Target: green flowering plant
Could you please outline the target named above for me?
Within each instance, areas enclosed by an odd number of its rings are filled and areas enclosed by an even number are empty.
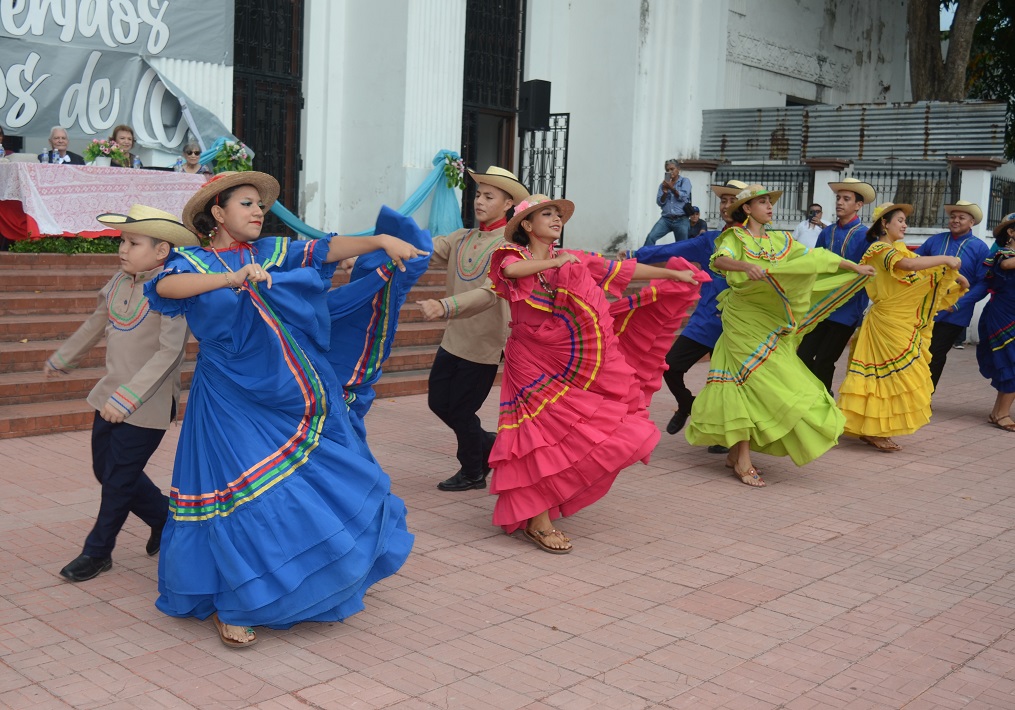
[[[117,143],[109,139],[94,139],[85,146],[84,157],[87,162],[94,162],[95,158],[104,157],[109,158],[113,161],[121,164],[125,164],[127,160],[127,156],[120,148]]]
[[[465,167],[464,162],[461,158],[455,159],[449,154],[445,156],[444,172],[446,180],[446,184],[448,188],[456,188],[460,190],[465,190],[465,181],[464,177]]]
[[[213,172],[218,173],[228,171],[248,171],[252,170],[252,160],[245,144],[241,142],[226,141],[219,150],[214,159]]]

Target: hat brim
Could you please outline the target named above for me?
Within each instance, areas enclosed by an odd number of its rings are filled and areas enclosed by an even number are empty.
[[[575,209],[575,205],[572,201],[564,199],[557,199],[553,200],[547,200],[530,206],[521,212],[515,214],[505,227],[504,234],[505,241],[512,241],[512,237],[520,228],[521,222],[540,209],[549,206],[556,206],[559,211],[561,216],[562,224],[566,224],[573,214]]]
[[[1010,227],[1015,226],[1015,219],[1010,219],[1012,220],[1003,221],[994,228],[993,233],[995,239],[1000,239],[1001,235]]]
[[[957,211],[969,214],[973,219],[973,226],[979,225],[983,218],[982,210],[976,205],[944,205],[944,212],[949,215],[953,212]]]
[[[178,221],[160,218],[144,219],[134,219],[126,215],[115,213],[100,214],[96,219],[104,225],[118,230],[127,233],[150,237],[165,241],[175,246],[199,246],[199,241],[195,234]]]
[[[897,210],[902,211],[905,216],[907,217],[911,216],[914,210],[914,206],[912,204],[904,203],[888,203],[888,204],[875,219],[872,213],[871,223],[873,224],[884,217],[886,215]]]
[[[717,197],[721,198],[728,195],[735,197],[743,188],[730,187],[723,185],[714,184],[709,186],[711,190]]]
[[[770,202],[774,205],[781,197],[785,191],[779,190],[770,190],[751,195],[736,201],[728,208],[728,214],[731,214],[745,204],[755,199],[766,196],[770,197]],[[737,194],[742,191],[741,189]]]
[[[865,204],[870,204],[874,202],[876,198],[876,193],[872,186],[866,183],[861,182],[857,183],[835,182],[828,183],[833,192],[845,190],[859,194],[862,198]]]
[[[493,174],[481,173],[477,173],[471,169],[467,169],[467,173],[471,179],[477,183],[487,184],[500,189],[508,193],[516,205],[530,196],[528,189],[519,181],[506,176]]]
[[[184,208],[182,216],[182,223],[188,229],[196,233],[198,231],[194,226],[194,218],[205,209],[215,196],[228,189],[243,185],[251,185],[257,190],[266,212],[276,202],[280,193],[280,186],[277,180],[268,174],[256,171],[222,172],[209,180],[190,198]]]

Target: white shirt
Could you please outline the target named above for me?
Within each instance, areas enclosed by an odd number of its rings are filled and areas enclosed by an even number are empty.
[[[817,239],[822,229],[826,226],[824,222],[820,222],[820,226],[815,226],[808,220],[803,220],[795,229],[793,233],[793,239],[801,243],[810,248],[815,247]]]

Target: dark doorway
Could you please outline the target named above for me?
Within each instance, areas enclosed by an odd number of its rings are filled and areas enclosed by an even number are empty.
[[[294,212],[298,211],[298,192],[302,159],[299,152],[301,112],[303,104],[302,85],[304,0],[235,0],[234,67],[234,97],[233,132],[256,152],[254,168],[278,178],[281,186],[280,202]],[[267,235],[293,234],[270,213],[266,218],[263,233]]]
[[[519,88],[523,63],[525,0],[467,0],[462,135],[461,154],[466,166],[484,172],[491,164],[514,170],[514,157]],[[473,185],[467,182],[463,198],[463,220],[467,226],[474,226],[471,206],[474,195]]]

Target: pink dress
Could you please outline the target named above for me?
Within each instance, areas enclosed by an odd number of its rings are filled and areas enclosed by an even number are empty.
[[[514,280],[501,275],[505,265],[533,257],[525,247],[506,243],[492,255],[490,273],[494,290],[511,304],[511,333],[506,344],[497,439],[489,459],[493,470],[491,492],[498,495],[492,521],[510,533],[524,526],[529,519],[548,509],[551,519],[571,515],[604,496],[621,470],[638,461],[647,463],[661,433],[647,415],[651,396],[659,388],[667,351],[690,306],[698,300],[699,283],[710,277],[682,259],[671,259],[669,267],[694,271],[698,284],[659,280],[632,296],[621,297],[635,270],[635,260],[615,262],[595,254],[568,250],[582,261]],[[608,304],[605,293],[620,299]]]

